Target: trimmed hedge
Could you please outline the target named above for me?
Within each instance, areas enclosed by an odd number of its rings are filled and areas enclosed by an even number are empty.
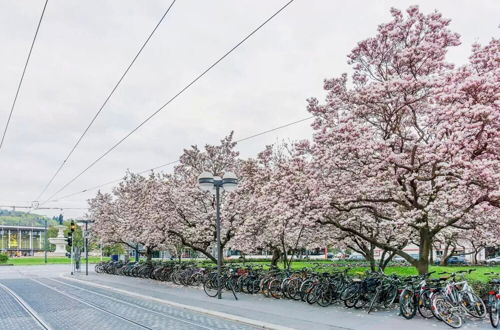
[[[5,254],[1,254],[0,252],[0,264],[4,264],[8,262],[7,261],[9,260],[9,257]]]

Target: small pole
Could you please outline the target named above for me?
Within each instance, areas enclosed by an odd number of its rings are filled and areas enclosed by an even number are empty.
[[[217,261],[217,269],[218,277],[217,281],[218,291],[218,299],[221,299],[221,278],[222,256],[221,246],[220,233],[220,188],[218,184],[216,184],[216,225],[217,247],[218,256]]]
[[[70,258],[71,268],[71,275],[74,275],[73,257],[73,244],[71,246],[70,253],[70,257],[71,259]]]
[[[88,221],[86,221],[85,224],[85,247],[86,265],[86,274],[88,277]]]
[[[44,250],[45,264],[47,264],[47,259],[48,241],[48,237],[47,220],[45,217],[45,229]]]
[[[136,257],[136,262],[139,262],[139,246],[137,242],[135,251]]]

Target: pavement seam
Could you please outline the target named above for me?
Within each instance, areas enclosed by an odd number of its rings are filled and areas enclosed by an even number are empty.
[[[30,280],[56,292],[71,299],[75,300],[88,306],[101,311],[130,323],[134,324],[142,328],[146,329],[153,330],[153,329],[146,326],[140,324],[132,320],[126,318],[110,311],[85,301],[74,296],[61,291],[39,281],[34,279],[30,279]]]
[[[0,287],[1,287],[16,300],[27,313],[32,316],[39,325],[43,328],[48,330],[52,330],[52,326],[51,328],[36,311],[25,301],[12,290],[6,286],[4,284],[0,283]]]
[[[203,328],[205,329],[212,330],[213,328],[208,327],[175,317],[156,311],[145,308],[142,306],[128,302],[119,300],[119,299],[97,292],[96,292],[80,287],[66,283],[50,278],[46,278],[46,279],[71,287],[76,288],[80,290],[86,291],[96,295],[102,296],[112,300],[117,301],[121,303],[126,304],[135,308],[137,308],[148,311],[148,312],[153,313],[172,319],[192,325],[193,325],[199,328]]]
[[[81,280],[61,275],[65,279],[78,282],[97,287],[103,288],[124,294],[140,298],[162,303],[175,307],[189,310],[213,316],[259,327],[266,329],[283,330],[293,330],[293,328],[286,327],[262,321],[255,320],[222,312],[215,311],[199,307],[187,305],[167,300],[140,294],[107,286],[108,285],[99,284]]]

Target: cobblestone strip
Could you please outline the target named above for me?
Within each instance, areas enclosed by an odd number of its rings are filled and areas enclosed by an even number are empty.
[[[0,329],[19,330],[35,330],[46,329],[38,322],[32,316],[17,299],[13,297],[9,290],[0,284]]]
[[[115,305],[119,303],[125,304],[134,310],[138,309],[142,311],[141,315],[143,322],[147,322],[148,326],[154,325],[153,321],[159,317],[163,328],[190,329],[196,328],[207,329],[233,330],[242,329],[255,329],[255,327],[248,326],[240,323],[218,318],[179,308],[174,308],[170,306],[147,300],[120,294],[107,290],[73,282],[62,281],[54,279],[48,279],[49,282],[55,282],[59,283],[59,289],[64,286],[73,293],[84,299],[91,299],[101,301],[104,297],[103,304],[106,300],[110,300],[111,306]]]
[[[110,311],[119,316],[125,316],[136,323],[146,326],[150,329],[198,329],[211,330],[212,328],[204,326],[201,324],[193,322],[188,322],[148,309],[136,304],[102,294],[72,286],[62,283],[58,283],[50,279],[45,279],[42,281],[59,291],[95,305],[100,308]]]
[[[10,279],[6,280],[1,280],[3,284],[13,291],[35,310],[54,330],[85,330],[89,329],[110,330],[138,330],[143,328],[125,321],[119,318],[110,315],[97,309],[65,296],[31,280],[23,279]],[[4,330],[1,326],[0,329]]]
[[[93,303],[79,298],[79,297],[69,294],[50,286],[39,281],[40,280],[31,279],[31,280],[44,286],[64,296],[77,301],[91,307],[101,311],[103,312],[119,318],[125,321],[136,325],[141,328],[148,330],[154,330],[140,323],[123,316],[112,311],[108,309],[101,307],[99,303]]]
[[[62,276],[63,280],[94,289],[105,290],[105,292],[121,295],[123,298],[127,297],[135,300],[140,299],[147,302],[159,303],[170,307],[180,311],[183,310],[202,315],[219,320],[224,320],[228,322],[231,322],[236,325],[236,329],[252,329],[259,328],[281,330],[291,330],[292,328],[254,319],[249,318],[209,309],[195,306],[188,305],[144,294],[136,293],[136,292],[118,288],[103,284],[90,282],[64,276]]]

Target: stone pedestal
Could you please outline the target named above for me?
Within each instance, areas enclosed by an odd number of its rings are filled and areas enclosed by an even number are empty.
[[[52,244],[56,245],[56,249],[55,252],[49,254],[52,256],[65,256],[67,252],[66,250],[67,240],[64,236],[64,231],[67,227],[63,225],[59,225],[55,227],[58,229],[58,234],[56,238],[49,238],[49,242]]]

